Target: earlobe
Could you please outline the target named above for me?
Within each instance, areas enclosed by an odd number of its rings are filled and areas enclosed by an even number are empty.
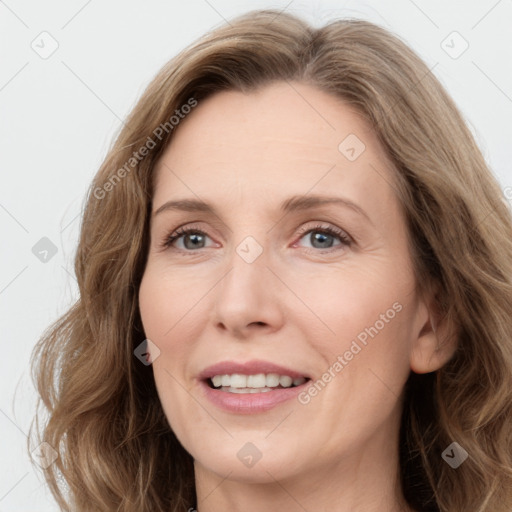
[[[428,309],[424,306],[426,313],[426,318],[421,329],[416,338],[412,342],[410,357],[410,366],[412,371],[419,374],[429,373],[438,370],[448,362],[454,354],[457,347],[457,337],[454,333],[446,317],[440,318],[434,301],[431,301],[431,305]]]

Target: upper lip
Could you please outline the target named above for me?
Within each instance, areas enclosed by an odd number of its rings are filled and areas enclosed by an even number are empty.
[[[307,375],[299,371],[294,370],[263,360],[254,360],[245,362],[223,361],[215,364],[208,367],[201,372],[198,377],[201,380],[206,380],[216,375],[225,375],[240,374],[245,375],[266,374],[273,373],[281,375],[286,375],[295,378],[306,377],[304,378],[310,379]]]

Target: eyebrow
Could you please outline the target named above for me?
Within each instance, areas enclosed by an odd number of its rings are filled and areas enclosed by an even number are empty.
[[[280,209],[282,213],[287,213],[310,209],[326,205],[335,204],[344,206],[349,208],[365,218],[372,224],[373,224],[368,215],[359,205],[345,198],[335,196],[313,195],[307,196],[294,196],[289,198],[282,203]],[[166,202],[153,212],[153,217],[163,212],[168,211],[202,212],[214,215],[217,215],[215,208],[210,204],[201,200],[195,199],[180,199],[176,200],[171,200]]]

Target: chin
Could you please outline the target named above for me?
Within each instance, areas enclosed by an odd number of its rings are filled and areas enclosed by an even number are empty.
[[[194,459],[194,466],[200,465],[222,478],[226,478],[233,481],[256,484],[262,484],[275,483],[276,480],[281,481],[293,476],[297,473],[294,463],[294,457],[292,456],[285,460],[274,457],[270,458],[264,456],[251,466],[239,460],[236,454],[232,452],[226,453],[218,453],[216,457],[214,452],[210,452],[211,456],[206,459]]]

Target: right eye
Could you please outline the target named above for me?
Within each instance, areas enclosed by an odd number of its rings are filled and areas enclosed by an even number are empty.
[[[196,228],[186,228],[180,227],[175,231],[165,236],[161,244],[162,249],[173,247],[174,243],[181,240],[184,246],[176,249],[189,252],[198,249],[207,248],[204,246],[205,238],[209,236],[203,231]]]

